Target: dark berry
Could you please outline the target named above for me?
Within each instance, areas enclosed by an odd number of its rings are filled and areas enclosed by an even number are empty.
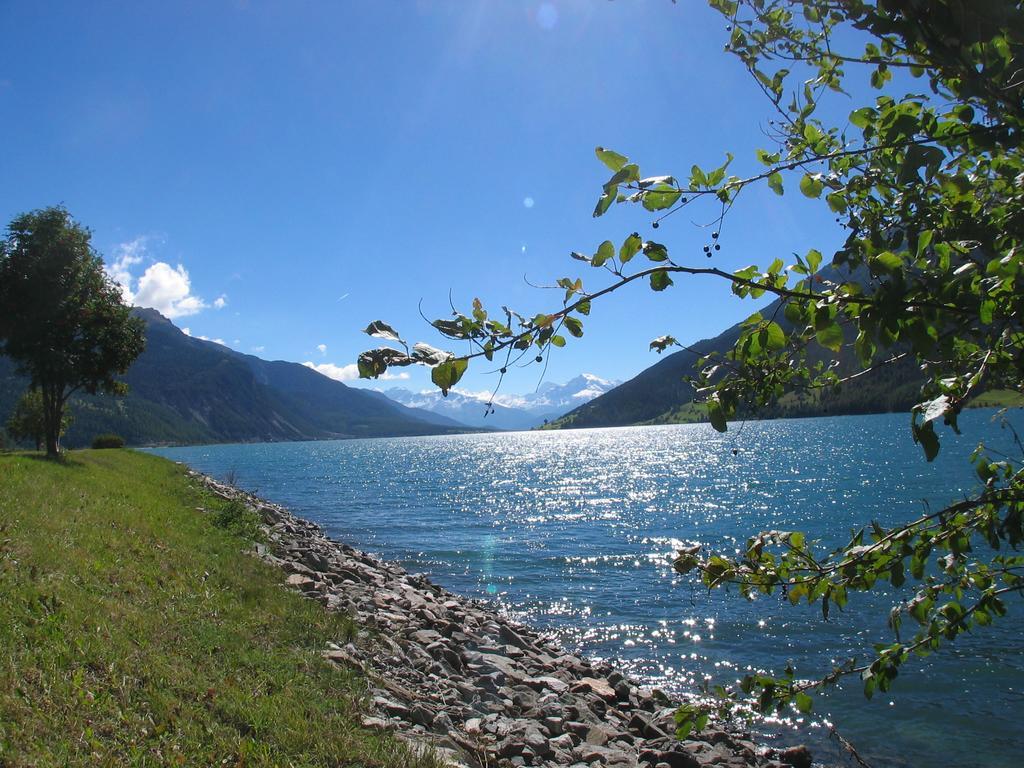
[[[506,374],[507,372],[507,368],[503,367],[500,369],[500,373],[502,374]]]
[[[652,223],[652,228],[656,229],[659,227],[659,223],[656,221]]]
[[[537,363],[538,362],[539,363],[543,361],[543,359],[542,355],[538,355],[535,359]]]
[[[721,245],[716,243],[714,246],[714,250],[716,250],[717,251],[721,249]]]
[[[717,239],[719,237],[719,233],[717,231],[712,233],[712,237],[713,239]]]

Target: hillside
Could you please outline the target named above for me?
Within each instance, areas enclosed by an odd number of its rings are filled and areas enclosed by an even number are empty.
[[[244,507],[217,499],[186,478],[183,470],[167,460],[130,451],[85,451],[57,463],[32,455],[0,455],[0,703],[0,766],[245,765],[370,765],[382,768],[438,768],[438,760],[418,756],[388,733],[365,729],[366,683],[357,673],[329,662],[321,655],[330,643],[343,643],[360,629],[347,614],[326,611],[317,603],[282,588],[286,573],[244,553],[259,530]]]
[[[699,358],[712,352],[724,354],[733,347],[740,334],[740,325],[736,324],[713,338],[701,340],[665,357],[633,378],[554,421],[549,428],[586,428],[699,421],[704,418],[703,409],[693,402],[695,393],[684,377],[697,375],[696,363]],[[787,417],[908,411],[918,400],[922,377],[914,362],[908,359],[858,378],[855,384],[815,398],[787,395],[775,406],[760,413],[764,417]],[[837,369],[840,375],[856,372],[858,364],[853,355],[844,348],[839,356]],[[812,359],[831,360],[832,353],[820,348],[812,352]],[[767,316],[775,314],[780,302],[776,300],[760,311]]]
[[[157,312],[149,309],[135,309],[146,322],[146,349],[123,378],[130,388],[127,397],[90,396],[74,397],[71,407],[74,421],[64,442],[70,447],[88,444],[94,435],[104,432],[118,432],[131,444],[273,441],[432,434],[465,431],[465,426],[444,416],[402,406],[375,392],[352,388],[297,363],[269,361],[236,352],[224,346],[188,336]],[[13,361],[0,355],[0,420],[4,420],[25,387],[25,381],[15,375]]]

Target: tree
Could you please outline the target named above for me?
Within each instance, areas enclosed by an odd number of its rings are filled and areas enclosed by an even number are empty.
[[[46,438],[45,411],[41,392],[37,389],[28,389],[19,399],[7,422],[6,427],[8,434],[16,441],[30,441],[35,444],[37,450],[42,450]],[[72,420],[70,413],[65,409],[60,426],[60,436],[65,433]]]
[[[48,456],[57,456],[65,406],[71,395],[81,390],[87,393],[124,393],[125,385],[114,377],[125,372],[144,347],[143,322],[131,316],[118,287],[105,275],[101,259],[91,245],[91,232],[76,222],[63,207],[50,207],[17,216],[9,225],[6,239],[0,242],[0,352],[16,360],[19,372],[29,377],[31,388],[39,391],[42,402],[46,451]]]
[[[726,281],[739,298],[777,297],[772,314],[752,313],[729,354],[704,361],[694,381],[712,425],[723,432],[732,418],[770,406],[788,392],[822,392],[906,358],[916,361],[926,381],[912,416],[910,435],[930,462],[940,450],[939,423],[957,431],[957,416],[968,399],[985,387],[1024,391],[1024,168],[1020,147],[1024,118],[1024,12],[1015,0],[708,0],[725,18],[729,52],[738,57],[764,95],[772,113],[770,146],[755,151],[760,171],[728,176],[732,155],[717,169],[693,165],[688,175],[646,175],[624,155],[599,146],[595,155],[610,171],[593,214],[601,217],[617,204],[639,205],[653,214],[652,228],[682,209],[710,208],[711,235],[703,249],[709,259],[718,251],[721,225],[745,189],[763,184],[781,196],[791,184],[832,211],[847,237],[822,270],[823,255],[813,248],[786,267],[781,260],[732,272],[676,259],[667,245],[634,234],[572,257],[606,280],[597,290],[586,290],[579,276],[558,279],[564,295],[561,307],[528,318],[504,307],[493,315],[477,300],[470,311],[430,323],[444,337],[471,345],[463,356],[418,343],[411,351],[392,326],[377,320],[365,332],[401,345],[366,351],[359,358],[360,375],[374,378],[391,366],[429,365],[435,385],[447,392],[476,358],[503,360],[501,370],[527,355],[539,360],[582,332],[593,302],[615,291],[645,283],[654,291],[667,291],[680,276],[707,275]],[[894,637],[865,664],[843,663],[817,680],[796,680],[791,670],[780,676],[748,675],[737,689],[717,689],[726,702],[747,696],[760,711],[812,708],[811,693],[854,673],[862,678],[865,695],[887,690],[908,658],[933,652],[965,631],[986,626],[1006,612],[1005,596],[1024,592],[1024,474],[1020,459],[990,456],[980,445],[972,460],[983,488],[962,501],[890,529],[869,521],[845,546],[828,552],[796,530],[752,535],[741,555],[706,553],[699,545],[678,552],[677,571],[697,574],[708,588],[737,583],[744,596],[783,591],[791,602],[843,607],[850,592],[891,585],[899,597],[888,618]],[[836,121],[828,96],[869,90],[877,92]],[[698,707],[683,706],[677,715],[683,735],[707,717]],[[841,351],[856,354],[861,370],[842,378],[832,365]],[[665,334],[649,344],[658,353],[680,343]],[[900,632],[904,619],[915,625],[912,637]]]

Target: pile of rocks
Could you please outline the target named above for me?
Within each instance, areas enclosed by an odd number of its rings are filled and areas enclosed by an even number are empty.
[[[356,643],[341,640],[323,652],[330,661],[363,669],[370,684],[373,716],[365,719],[365,726],[392,729],[418,747],[429,745],[452,763],[473,766],[634,766],[646,768],[696,768],[709,765],[742,768],[749,766],[809,768],[812,759],[804,746],[779,751],[756,747],[748,734],[709,729],[681,742],[674,737],[673,707],[661,693],[642,688],[606,663],[595,663],[560,649],[553,641],[506,619],[487,604],[454,595],[420,576],[328,538],[318,526],[293,515],[280,507],[194,472],[215,495],[246,503],[262,517],[267,543],[256,545],[256,555],[288,572],[287,584],[330,610],[349,613],[359,625],[369,628]]]

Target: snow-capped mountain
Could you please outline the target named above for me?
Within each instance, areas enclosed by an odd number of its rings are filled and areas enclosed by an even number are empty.
[[[529,429],[541,425],[547,420],[552,420],[617,386],[618,382],[609,381],[591,374],[582,374],[563,384],[546,382],[535,392],[524,394],[499,393],[494,397],[492,413],[487,413],[486,405],[492,394],[488,391],[477,392],[455,388],[444,398],[437,389],[415,392],[402,388],[393,388],[383,391],[386,396],[406,406],[428,410],[452,418],[469,426],[509,430]]]

